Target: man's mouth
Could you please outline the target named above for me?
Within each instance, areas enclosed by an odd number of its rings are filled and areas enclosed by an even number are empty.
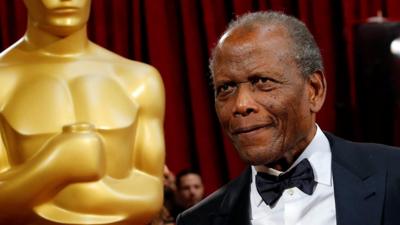
[[[246,126],[235,128],[234,128],[232,133],[233,135],[237,135],[249,133],[260,130],[267,127],[272,126],[269,124],[255,124],[257,125]]]

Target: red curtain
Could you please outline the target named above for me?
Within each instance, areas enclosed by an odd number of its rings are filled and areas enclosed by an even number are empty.
[[[208,68],[208,57],[212,48],[230,20],[243,13],[262,10],[279,10],[295,16],[304,21],[315,36],[324,57],[328,87],[328,93],[325,105],[318,117],[318,123],[323,129],[349,137],[357,136],[357,99],[355,87],[355,69],[353,47],[353,26],[382,11],[384,16],[392,20],[400,19],[400,1],[394,0],[257,0],[155,0],[93,0],[91,16],[88,26],[89,36],[91,40],[108,49],[128,58],[152,64],[160,71],[166,88],[166,99],[165,137],[167,152],[167,164],[173,172],[190,167],[199,170],[204,180],[208,194],[233,177],[238,175],[244,166],[237,157],[235,151],[220,129],[213,105],[213,92],[210,84]],[[2,51],[23,35],[26,27],[26,11],[21,0],[0,0],[0,23],[1,27],[0,42]]]

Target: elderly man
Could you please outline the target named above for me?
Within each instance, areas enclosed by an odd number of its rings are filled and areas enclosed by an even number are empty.
[[[312,36],[303,23],[292,17],[277,12],[259,12],[245,15],[232,23],[219,41],[213,53],[210,66],[215,90],[215,107],[221,124],[233,143],[243,161],[251,165],[242,175],[178,217],[178,225],[269,225],[282,224],[333,225],[400,224],[397,214],[400,204],[400,149],[382,145],[353,143],[323,132],[316,124],[316,115],[323,105],[326,93],[326,86],[320,52]]]

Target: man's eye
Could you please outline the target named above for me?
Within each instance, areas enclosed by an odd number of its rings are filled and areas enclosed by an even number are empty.
[[[225,83],[223,84],[218,86],[216,90],[217,94],[218,95],[227,94],[231,92],[232,92],[236,85],[233,83]]]
[[[255,76],[250,79],[251,84],[256,88],[259,90],[264,91],[270,91],[277,87],[277,86],[281,83],[269,77],[267,77]]]
[[[264,84],[270,81],[271,81],[271,79],[264,77],[255,77],[251,79],[251,83],[254,85],[259,84]]]

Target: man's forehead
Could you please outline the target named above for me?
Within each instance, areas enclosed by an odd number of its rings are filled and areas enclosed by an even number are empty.
[[[196,178],[197,180],[197,178],[201,179],[200,175],[195,173],[189,173],[181,177],[181,179],[187,179]]]
[[[244,27],[240,27],[227,32],[220,40],[215,50],[216,61],[219,57],[233,56],[231,57],[240,56],[244,56],[247,54],[254,54],[263,51],[265,46],[269,49],[274,49],[276,45],[282,48],[276,53],[287,53],[291,44],[292,40],[289,36],[286,28],[281,25],[271,25],[265,26],[257,25],[259,26]],[[286,51],[282,47],[286,46],[287,46]]]
[[[241,43],[245,44],[247,42],[251,42],[255,39],[262,39],[285,38],[289,38],[288,32],[286,28],[282,25],[278,24],[269,24],[265,25],[259,24],[251,24],[253,25],[248,25],[235,28],[225,33],[220,39],[217,46],[221,48],[227,45]]]
[[[215,51],[215,63],[223,62],[240,63],[253,59],[253,60],[262,57],[266,54],[270,55],[272,54],[279,58],[287,58],[291,50],[291,39],[288,35],[286,28],[275,25],[270,25],[272,26],[257,27],[249,29],[240,28],[232,30],[231,32],[226,33],[225,37],[222,37]]]

